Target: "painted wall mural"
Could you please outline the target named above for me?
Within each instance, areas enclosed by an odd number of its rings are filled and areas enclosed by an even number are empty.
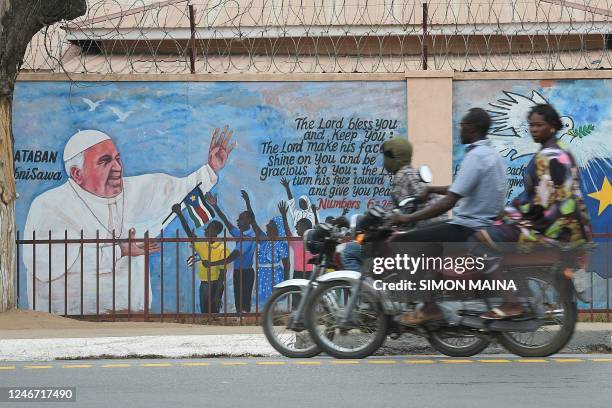
[[[508,203],[523,190],[523,171],[539,147],[530,136],[527,115],[530,109],[538,103],[551,103],[562,117],[564,127],[557,136],[574,156],[580,168],[581,186],[595,233],[612,233],[612,138],[612,80],[572,80],[550,81],[524,80],[493,80],[488,81],[456,81],[453,86],[453,107],[454,137],[453,166],[455,175],[463,156],[464,148],[459,141],[458,122],[469,108],[481,107],[489,111],[492,118],[492,126],[488,134],[497,149],[506,160],[508,180]],[[612,277],[609,265],[609,253],[606,253],[605,239],[599,238],[600,245],[592,258],[591,270],[601,277]],[[599,288],[595,279],[595,298],[605,299],[605,282],[601,279]]]
[[[382,172],[381,142],[394,135],[406,135],[406,83],[400,82],[290,82],[244,83],[120,82],[70,84],[63,82],[18,82],[14,102],[15,170],[18,191],[17,224],[23,238],[55,238],[79,238],[82,230],[85,238],[142,237],[147,230],[152,237],[194,234],[209,237],[253,235],[246,209],[252,209],[258,226],[268,235],[300,235],[316,221],[361,211],[376,203],[386,205],[390,177]],[[227,311],[255,311],[256,296],[261,306],[270,292],[267,287],[300,271],[300,248],[281,243],[259,243],[260,287],[254,287],[254,243],[244,243],[241,257],[232,243],[225,248],[217,242],[179,245],[178,260],[174,244],[165,244],[163,261],[158,248],[153,246],[150,261],[150,305],[152,313],[160,313],[163,296],[164,312],[208,311],[208,292],[213,292],[212,311],[225,310],[222,296],[227,296]],[[97,256],[95,244],[52,245],[50,262],[48,245],[37,245],[35,257],[31,246],[23,245],[20,256],[20,307],[48,310],[50,281],[52,312],[74,314],[83,313],[141,311],[145,305],[143,245],[100,243]],[[217,286],[219,275],[227,274],[228,288]],[[205,268],[198,258],[212,260]],[[218,264],[227,258],[228,270]],[[236,270],[242,264],[242,281]],[[196,283],[192,282],[194,261]]]

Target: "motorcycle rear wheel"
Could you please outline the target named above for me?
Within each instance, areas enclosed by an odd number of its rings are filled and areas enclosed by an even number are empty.
[[[509,332],[499,333],[498,342],[509,351],[522,357],[546,357],[561,351],[570,340],[574,332],[577,319],[577,306],[573,296],[572,282],[560,277],[529,277],[530,288],[533,292],[532,283],[544,298],[543,304],[546,308],[546,313],[549,317],[544,325],[534,332]],[[545,338],[544,342],[535,340],[541,337]]]

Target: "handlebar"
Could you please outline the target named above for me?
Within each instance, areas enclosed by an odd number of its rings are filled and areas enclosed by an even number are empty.
[[[398,206],[399,208],[389,211],[379,206],[375,206],[367,210],[364,214],[353,216],[350,224],[350,228],[340,227],[331,224],[323,223],[316,226],[320,233],[322,230],[325,236],[313,237],[318,244],[320,244],[320,248],[330,252],[349,234],[355,239],[357,231],[366,233],[366,241],[380,239],[391,231],[387,228],[383,228],[386,222],[394,213],[400,212],[405,213],[408,211],[413,212],[416,208],[416,204],[419,200],[414,196],[410,196],[402,200]]]

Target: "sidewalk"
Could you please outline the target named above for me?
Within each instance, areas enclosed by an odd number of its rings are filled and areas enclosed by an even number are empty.
[[[280,356],[269,344],[259,326],[212,326],[188,324],[149,322],[88,322],[69,319],[40,312],[15,310],[0,314],[0,361],[45,361],[57,359],[144,357],[155,358],[165,357],[172,358],[235,356]],[[612,323],[579,323],[573,339],[563,352],[569,353],[612,352]],[[400,339],[387,341],[379,353],[388,355],[403,354],[430,354],[434,353],[425,339],[404,334]],[[506,352],[497,346],[491,346],[485,353]]]
[[[74,320],[39,312],[20,310],[15,310],[0,314],[0,361],[45,361],[57,359],[143,357],[157,358],[162,357],[174,358],[187,357],[238,356],[278,356],[277,352],[270,346],[259,326],[212,326],[188,324],[149,322],[90,322]]]

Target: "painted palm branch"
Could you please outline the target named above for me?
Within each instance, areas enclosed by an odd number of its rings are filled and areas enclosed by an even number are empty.
[[[577,138],[581,139],[589,135],[595,130],[595,126],[592,124],[587,124],[568,131],[567,133],[572,139]]]

